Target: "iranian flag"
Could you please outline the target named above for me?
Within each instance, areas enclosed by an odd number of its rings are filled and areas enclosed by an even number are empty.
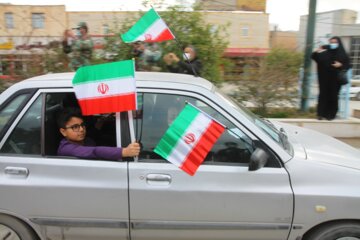
[[[188,103],[185,107],[180,113],[171,125],[162,138],[154,150],[154,152],[166,159],[190,175],[193,176],[204,160],[209,151],[225,129],[225,127]]]
[[[135,41],[154,42],[158,42],[175,39],[175,37],[170,30],[166,24],[161,18],[156,11],[152,8],[137,22],[131,27],[129,31],[121,35],[122,40],[126,43],[137,42]]]
[[[127,60],[123,61],[82,67],[78,69],[72,81],[76,96],[82,111],[82,115],[89,115],[105,113],[109,113],[133,110],[136,110],[136,87],[134,75],[134,64],[133,60]]]

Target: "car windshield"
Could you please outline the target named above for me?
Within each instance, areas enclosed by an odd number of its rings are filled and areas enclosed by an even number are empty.
[[[262,118],[253,113],[248,109],[244,106],[224,93],[220,92],[222,91],[218,89],[216,89],[216,94],[222,98],[231,106],[235,109],[240,112],[251,121],[260,129],[273,139],[273,140],[286,150],[287,152],[291,153],[291,147],[286,134],[283,128],[277,129],[272,122],[265,118]]]

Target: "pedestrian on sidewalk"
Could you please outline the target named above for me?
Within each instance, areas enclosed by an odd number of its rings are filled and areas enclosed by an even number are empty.
[[[329,39],[329,44],[321,46],[313,52],[311,57],[317,64],[317,70],[319,89],[318,101],[317,110],[317,116],[319,120],[325,119],[329,120],[333,120],[336,116],[338,109],[338,99],[339,93],[341,86],[339,78],[339,72],[342,70],[348,70],[350,67],[350,61],[348,56],[343,46],[342,42],[340,38],[335,36]]]

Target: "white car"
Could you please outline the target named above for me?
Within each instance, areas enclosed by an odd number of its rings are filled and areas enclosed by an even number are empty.
[[[57,156],[57,148],[61,137],[56,123],[56,113],[63,108],[78,107],[71,83],[74,73],[44,75],[20,82],[9,88],[0,95],[0,239],[43,240],[116,240],[157,240],[161,239],[184,240],[231,240],[329,240],[360,239],[360,151],[333,138],[311,130],[261,119],[219,92],[211,83],[202,78],[178,74],[137,72],[136,79],[138,102],[138,111],[118,113],[105,122],[102,130],[91,135],[99,145],[114,146],[126,146],[137,139],[143,145],[139,158],[120,161],[96,160]],[[180,111],[188,101],[228,127],[217,141],[194,176],[190,176],[152,151],[167,129],[170,118],[169,112]],[[91,125],[102,115],[86,117],[89,135]]]

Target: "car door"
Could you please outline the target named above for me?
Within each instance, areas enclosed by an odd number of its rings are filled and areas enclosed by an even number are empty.
[[[87,239],[128,239],[129,235],[128,224],[128,199],[127,162],[114,162],[102,160],[90,160],[56,156],[56,149],[59,142],[54,145],[56,141],[60,140],[58,128],[56,124],[56,111],[61,107],[65,107],[67,95],[74,101],[74,94],[66,91],[57,89],[37,92],[15,119],[0,142],[0,189],[1,195],[0,212],[10,214],[17,217],[34,226],[37,232],[47,239],[57,240],[66,239]]]
[[[221,102],[215,103],[208,98],[193,93],[168,91],[169,95],[148,90],[139,94],[141,101],[137,116],[134,121],[136,139],[141,140],[143,148],[138,160],[129,164],[129,192],[130,206],[131,240],[174,239],[271,239],[275,240],[286,239],[290,229],[293,207],[293,196],[290,186],[288,174],[281,165],[275,154],[271,153],[264,144],[238,123],[230,121],[230,117],[225,112],[221,112]],[[190,176],[153,152],[156,145],[174,118],[173,113],[181,111],[186,101],[191,103],[207,113],[228,127],[214,146],[194,176]],[[248,171],[248,164],[255,146],[261,146],[271,155],[267,165],[256,171]]]

